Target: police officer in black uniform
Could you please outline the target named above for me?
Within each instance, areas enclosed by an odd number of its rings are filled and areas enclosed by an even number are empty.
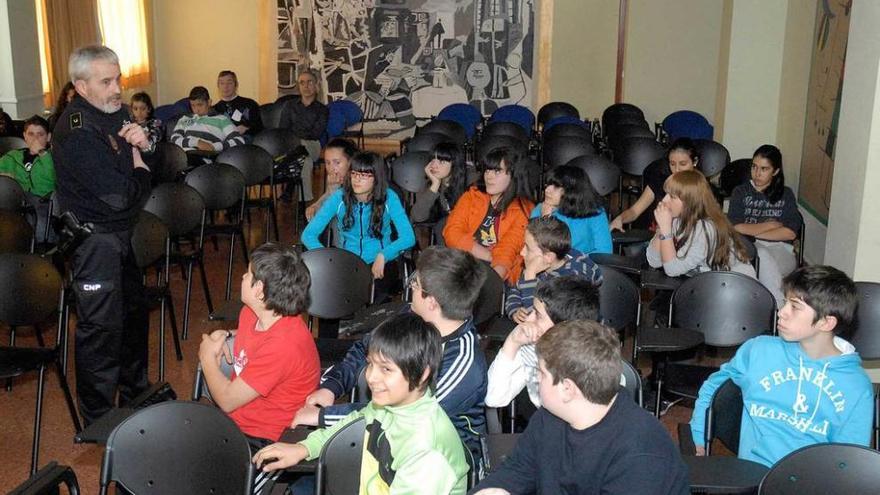
[[[68,69],[77,94],[59,118],[53,133],[52,146],[57,178],[57,197],[62,211],[73,211],[81,221],[94,224],[94,231],[71,255],[77,314],[75,341],[76,381],[80,412],[87,426],[115,406],[117,390],[121,405],[147,389],[147,353],[148,311],[144,303],[142,279],[134,260],[130,244],[131,230],[143,205],[150,193],[150,171],[141,158],[140,151],[150,151],[147,136],[140,126],[130,122],[129,115],[121,100],[120,72],[117,54],[104,46],[85,46],[71,53]]]

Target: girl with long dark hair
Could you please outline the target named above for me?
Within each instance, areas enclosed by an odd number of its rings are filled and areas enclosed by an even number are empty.
[[[536,206],[531,214],[531,218],[542,216],[554,216],[566,224],[570,231],[572,248],[584,254],[612,252],[612,241],[609,226],[602,199],[594,189],[585,171],[578,167],[563,165],[550,170],[545,181],[544,201]]]

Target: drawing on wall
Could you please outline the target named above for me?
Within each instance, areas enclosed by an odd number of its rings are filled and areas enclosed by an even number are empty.
[[[851,7],[852,0],[818,0],[816,34],[808,92],[804,146],[798,193],[800,203],[823,223],[827,224],[829,211],[836,145]]]
[[[427,119],[438,114],[443,107],[453,103],[470,103],[487,115],[500,106],[508,104],[532,105],[532,83],[534,71],[535,0],[277,0],[279,95],[293,93],[296,83],[297,67],[309,65],[322,73],[322,89],[328,100],[348,99],[359,104],[368,120],[399,120],[403,128],[414,125],[416,119]]]

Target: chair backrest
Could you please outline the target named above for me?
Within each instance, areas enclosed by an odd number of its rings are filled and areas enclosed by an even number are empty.
[[[351,402],[356,403],[365,403],[370,401],[371,397],[371,392],[366,380],[366,365],[359,370],[355,386],[351,392],[350,397]]]
[[[752,337],[771,332],[775,329],[776,310],[775,300],[770,292],[758,280],[739,273],[726,271],[712,271],[696,275],[686,280],[672,295],[670,323],[674,327],[695,330],[703,333],[706,345],[718,347],[728,347],[737,346]]]
[[[488,321],[494,316],[502,314],[503,308],[505,286],[504,282],[495,270],[491,268],[488,264],[480,263],[481,268],[486,271],[486,276],[484,282],[474,306],[474,324],[479,325]]]
[[[10,326],[26,326],[46,322],[52,317],[59,306],[59,298],[62,287],[61,275],[50,261],[37,255],[14,253],[0,254],[0,279],[6,289],[0,291],[0,321]]]
[[[457,122],[465,129],[468,139],[472,139],[478,126],[482,120],[482,116],[479,109],[466,103],[456,103],[444,107],[436,117],[437,120],[449,120]]]
[[[132,249],[137,266],[142,269],[151,266],[168,253],[168,229],[159,217],[147,211],[140,211],[137,222],[132,230],[131,243]]]
[[[108,438],[101,469],[100,482],[103,494],[113,481],[132,492],[138,494],[197,493],[252,494],[254,470],[247,439],[232,420],[215,406],[186,401],[167,401],[139,410],[116,427]]]
[[[589,140],[593,139],[591,133],[587,126],[583,121],[577,120],[576,122],[564,121],[565,117],[552,119],[544,128],[542,136],[543,141],[546,142],[556,138],[565,136],[570,137],[577,137]]]
[[[665,148],[653,138],[647,137],[632,137],[624,140],[619,150],[614,152],[614,160],[620,167],[623,172],[635,176],[641,176],[645,168],[654,161],[663,158],[666,153]]]
[[[574,106],[567,102],[557,101],[546,103],[538,111],[537,119],[539,126],[546,130],[546,125],[553,119],[561,117],[573,117],[576,119],[580,119],[579,111]]]
[[[655,139],[654,132],[643,122],[639,123],[622,123],[609,128],[607,135],[607,141],[610,148],[615,153],[620,152],[626,141],[631,138],[646,138]]]
[[[418,152],[431,153],[438,144],[446,142],[452,142],[452,139],[448,135],[432,132],[418,132],[413,138],[406,142],[406,152]]]
[[[618,188],[621,171],[611,160],[602,155],[583,155],[575,158],[566,163],[566,165],[578,167],[584,170],[587,174],[593,187],[600,196],[606,196]]]
[[[321,248],[304,252],[302,256],[303,262],[309,270],[311,278],[311,286],[309,291],[311,303],[307,312],[312,316],[331,319],[342,318],[351,315],[370,301],[371,294],[372,274],[370,268],[360,257],[346,250],[335,248]]]
[[[396,184],[403,190],[410,193],[417,193],[422,191],[426,188],[427,180],[424,169],[427,164],[431,161],[432,155],[427,152],[413,152],[411,151],[403,154],[392,162],[391,167],[392,180]]]
[[[253,144],[245,144],[230,148],[220,153],[215,160],[216,163],[225,163],[231,165],[239,170],[245,178],[246,185],[250,186],[262,183],[272,175],[273,167],[273,157],[266,151],[262,148]]]
[[[328,119],[326,131],[329,138],[340,136],[351,126],[363,121],[363,112],[356,102],[348,100],[335,100],[328,103]]]
[[[211,210],[221,210],[231,208],[243,200],[246,185],[244,175],[238,169],[231,165],[223,163],[213,163],[198,167],[186,176],[185,183],[200,193],[205,203],[205,207]]]
[[[26,253],[30,252],[34,232],[31,226],[22,215],[14,211],[0,210],[0,254],[5,253]]]
[[[20,184],[14,179],[4,175],[0,175],[0,210],[20,212],[26,203],[26,196],[24,191]]]
[[[289,129],[276,128],[274,129],[265,129],[255,136],[252,144],[263,149],[274,159],[287,155],[291,151],[295,148],[300,145],[300,139]]]
[[[168,142],[160,142],[157,146],[154,160],[157,170],[153,170],[153,175],[157,183],[177,181],[182,173],[189,168],[187,156],[184,150],[175,144]]]
[[[188,234],[196,230],[204,220],[205,210],[205,204],[201,195],[194,188],[182,183],[164,183],[156,186],[152,191],[143,209],[157,216],[168,228],[170,235],[174,237]]]
[[[609,267],[603,266],[602,271],[603,280],[599,288],[599,314],[603,324],[620,332],[624,331],[631,326],[637,325],[640,311],[640,289],[631,279],[622,273]]]
[[[621,359],[622,370],[621,377],[621,387],[641,408],[643,405],[643,394],[641,378],[636,368],[631,363],[624,359]]]
[[[524,143],[528,143],[529,137],[525,130],[516,123],[510,122],[497,121],[488,124],[483,128],[481,136],[485,139],[491,136],[505,136],[516,139],[516,140]]]
[[[440,134],[446,136],[449,142],[455,143],[461,146],[468,140],[466,130],[457,122],[449,120],[433,120],[416,130],[417,134],[425,133]]]
[[[696,112],[687,110],[681,110],[672,113],[665,118],[662,123],[662,127],[669,137],[670,142],[678,138],[685,137],[693,139],[703,139],[710,140],[713,138],[714,128],[705,117]]]
[[[730,156],[728,150],[721,144],[710,139],[699,139],[694,141],[694,145],[699,153],[699,168],[706,177],[710,178],[721,173],[730,163]]]
[[[705,438],[703,439],[707,455],[711,454],[712,443],[714,439],[718,439],[724,446],[734,454],[738,454],[741,424],[744,404],[741,390],[732,380],[728,379],[715,391],[706,414],[706,423],[704,431]]]
[[[0,139],[0,156],[12,150],[20,149],[28,147],[23,138],[16,136],[2,136]]]
[[[644,114],[642,110],[634,105],[626,103],[617,103],[606,108],[603,112],[601,119],[603,131],[607,137],[609,129],[621,122],[629,122],[644,121]]]
[[[758,491],[759,495],[801,495],[838,494],[862,494],[875,493],[880,483],[880,452],[859,445],[830,443],[810,445],[797,450],[780,459],[764,477],[760,484]]]
[[[560,116],[549,120],[544,124],[543,129],[544,132],[550,131],[557,126],[565,124],[580,127],[588,133],[590,133],[590,125],[577,117],[571,116]]]
[[[495,110],[490,117],[489,123],[498,121],[515,123],[523,128],[524,131],[530,136],[534,127],[535,117],[531,110],[524,106],[512,104],[502,106]]]
[[[281,115],[283,108],[283,104],[279,104],[274,102],[260,105],[260,112],[261,120],[264,129],[274,129],[279,127]]]
[[[487,155],[495,149],[504,147],[511,148],[524,157],[528,151],[528,143],[509,136],[501,135],[495,135],[493,136],[485,136],[481,138],[476,147],[476,162],[478,166],[480,162],[484,161]]]
[[[316,480],[316,495],[345,495],[359,493],[361,466],[365,435],[366,424],[364,418],[359,418],[339,430],[327,440],[322,449],[317,463]]]
[[[559,136],[544,142],[543,155],[545,168],[554,168],[558,166],[566,164],[575,158],[582,156],[595,155],[596,151],[591,140],[581,137]]]
[[[752,162],[752,158],[744,158],[732,161],[722,171],[719,180],[719,185],[726,196],[730,196],[736,187],[747,182],[750,178]]]
[[[880,359],[880,283],[859,281],[855,283],[859,298],[859,303],[852,331],[849,339],[862,359],[872,360]]]

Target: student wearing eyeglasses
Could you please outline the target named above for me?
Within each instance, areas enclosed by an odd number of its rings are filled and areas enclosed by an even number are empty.
[[[341,239],[340,247],[356,254],[370,265],[376,283],[375,302],[380,303],[390,291],[395,277],[385,277],[386,273],[396,273],[396,260],[400,253],[414,245],[415,239],[413,230],[399,196],[388,185],[384,160],[376,153],[357,153],[351,160],[349,175],[344,179],[343,185],[327,198],[302,233],[301,241],[308,250],[323,247],[318,237],[335,218]],[[392,224],[397,235],[392,241]]]

